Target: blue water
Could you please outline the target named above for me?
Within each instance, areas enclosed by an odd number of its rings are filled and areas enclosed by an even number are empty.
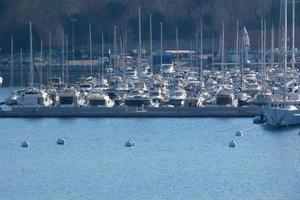
[[[132,200],[150,199],[159,200],[177,200],[186,199],[193,200],[206,199],[211,200],[225,199],[240,200],[265,199],[295,200],[300,199],[300,137],[297,128],[277,130],[271,130],[259,125],[252,124],[252,119],[219,119],[215,118],[201,119],[99,119],[95,118],[69,119],[0,119],[0,200],[20,199],[25,200],[58,199],[63,200],[100,199],[119,200],[123,199]],[[124,143],[129,137],[137,141],[134,148],[124,148]],[[61,146],[56,145],[56,140],[61,137],[67,137],[66,144]],[[233,149],[228,147],[228,142],[233,139],[237,141],[237,148]],[[27,140],[31,143],[28,149],[20,148],[21,142]],[[243,136],[238,138],[234,135],[237,130],[242,130]],[[0,95],[4,93],[5,89],[0,89]]]

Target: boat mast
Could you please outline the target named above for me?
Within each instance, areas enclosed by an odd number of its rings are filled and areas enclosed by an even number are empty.
[[[198,79],[199,81],[201,76],[200,72],[201,74],[200,70],[199,59],[200,54],[199,56],[199,29],[197,26],[196,30],[195,39],[195,48],[196,64],[196,68],[198,72]],[[192,63],[193,59],[191,56],[191,61]],[[192,50],[192,45],[191,48]]]
[[[265,84],[265,76],[266,70],[265,72],[264,57],[264,21],[265,20],[261,19],[261,35],[260,44],[261,48],[260,51],[261,56],[260,54],[261,58],[261,66],[260,64],[261,68],[262,75],[261,78],[262,87],[264,90]]]
[[[295,0],[293,0],[292,2],[293,6],[292,4],[293,7],[292,16],[292,69],[294,73],[295,65]]]
[[[23,78],[23,51],[21,47],[20,49],[20,85],[23,89],[23,84],[24,86],[23,81],[24,83]]]
[[[48,69],[47,82],[49,82],[51,77],[51,65],[52,59],[51,61],[52,57],[52,36],[50,31],[49,34],[49,45],[48,60]]]
[[[264,54],[264,63],[265,73],[265,77],[268,81],[268,67],[266,63],[266,54],[267,48],[266,50],[267,46],[266,48],[267,42],[267,38],[266,34],[267,30],[267,24],[265,19],[264,22],[264,52],[263,50]]]
[[[176,25],[176,62],[178,66],[179,60],[179,39],[178,28]]]
[[[237,24],[236,35],[236,48],[235,46],[236,50],[236,69],[239,69],[239,20],[237,20]],[[242,78],[242,71],[240,72],[241,74],[241,80]]]
[[[12,35],[11,37],[11,49],[10,64],[10,86],[12,90],[14,86],[14,72],[13,74],[14,68],[14,40]]]
[[[160,55],[161,53],[160,58],[160,72],[162,76],[163,57],[163,24],[164,23],[160,22],[160,52],[161,50]]]
[[[286,23],[288,23],[287,16],[287,0],[285,0],[285,9],[284,26],[284,100],[286,99],[287,87],[287,28],[288,24]]]
[[[142,65],[141,63],[142,45],[141,27],[141,9],[139,6],[138,10],[139,22],[139,42],[138,57],[138,65],[140,80],[140,85],[142,88],[142,77],[141,77],[142,75],[141,70],[142,72],[141,66],[142,68],[141,64]]]
[[[214,59],[215,47],[215,37],[213,33],[212,36],[212,66],[214,66],[214,61],[215,57]]]
[[[151,73],[153,73],[153,43],[152,38],[153,40],[152,36],[153,37],[152,33],[153,35],[152,30],[152,14],[149,15],[150,25],[150,59]]]
[[[124,54],[128,55],[127,54],[127,50],[128,46],[127,42],[128,38],[128,16],[126,12],[125,17],[125,26],[124,41],[124,48],[123,46],[124,50]]]
[[[274,66],[274,61],[275,63],[274,56],[274,24],[272,24],[271,33],[271,66]]]
[[[78,20],[74,18],[71,19],[72,25],[72,58],[73,62],[75,59],[75,38],[74,27],[74,23]]]
[[[92,78],[93,74],[93,59],[92,44],[92,28],[90,23],[89,25],[89,44],[90,58],[90,75]]]
[[[200,79],[203,83],[203,24],[201,19],[200,24]]]
[[[103,77],[104,71],[104,36],[102,33],[101,38],[101,79]]]
[[[41,38],[40,49],[40,87],[42,87],[42,83],[43,79],[42,76],[43,78],[43,41]]]
[[[222,26],[222,38],[221,53],[221,68],[223,76],[222,81],[223,86],[224,84],[224,80],[226,77],[225,78],[224,64],[225,54],[224,56],[225,52],[224,53],[225,49],[225,43],[224,45],[225,39],[225,35],[224,30],[225,32],[224,23],[223,21]]]
[[[116,65],[117,57],[117,26],[114,26],[114,37],[113,52],[113,57],[114,55],[113,62],[114,60],[113,65],[113,66],[115,73],[116,76],[117,74],[117,63]]]
[[[29,24],[30,28],[30,72],[29,76],[30,74],[29,78],[30,76],[29,81],[29,86],[31,86],[32,88],[33,84],[33,46],[32,42],[33,44],[32,37],[32,23],[30,20]]]
[[[62,82],[64,83],[65,76],[64,71],[65,70],[64,67],[65,62],[64,47],[64,30],[62,30],[61,35],[61,52],[62,50],[61,55],[61,59],[62,73]]]
[[[66,82],[68,85],[69,81],[69,40],[67,35],[66,37]]]

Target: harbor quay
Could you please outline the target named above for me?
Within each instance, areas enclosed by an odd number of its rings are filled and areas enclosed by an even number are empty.
[[[81,107],[73,108],[44,107],[36,108],[24,108],[16,107],[9,111],[5,110],[0,110],[0,118],[16,118],[20,117],[25,118],[62,117],[100,117],[121,118],[125,118],[130,117],[134,118],[143,117],[147,118],[156,117],[168,118],[193,117],[230,117],[234,118],[243,117],[253,117],[258,116],[262,114],[262,108],[258,106],[250,106],[246,107],[203,107],[193,108],[177,107],[173,108],[163,107],[158,108],[126,107],[104,108]]]

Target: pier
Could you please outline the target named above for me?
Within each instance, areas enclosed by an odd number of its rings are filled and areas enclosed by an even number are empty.
[[[36,118],[51,117],[100,117],[121,118],[125,118],[132,117],[130,118],[149,117],[175,118],[186,117],[242,117],[254,117],[262,114],[262,108],[254,106],[247,107],[208,107],[188,108],[180,107],[170,108],[166,107],[154,108],[150,108],[144,109],[123,107],[107,108],[78,107],[76,108],[45,107],[35,108],[14,108],[10,111],[0,110],[0,118],[16,118],[20,117],[25,118],[31,118],[38,117]]]

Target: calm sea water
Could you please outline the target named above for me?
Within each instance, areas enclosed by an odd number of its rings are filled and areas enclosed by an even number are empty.
[[[165,200],[233,199],[295,200],[300,199],[300,137],[297,128],[277,130],[271,130],[261,126],[252,124],[252,119],[203,118],[199,119],[98,119],[94,118],[72,119],[0,119],[0,200],[7,200],[20,199],[24,200],[41,199],[79,200],[83,199],[136,200],[146,199]],[[136,141],[135,148],[127,148],[123,145],[129,137]],[[64,146],[56,146],[56,139],[66,136],[67,140]],[[236,140],[239,145],[234,149],[229,148],[228,143],[232,139]],[[27,140],[31,143],[28,149],[20,148],[22,140]],[[237,138],[233,135],[239,130],[243,131],[243,137]],[[8,90],[2,88],[0,92],[1,99]]]

